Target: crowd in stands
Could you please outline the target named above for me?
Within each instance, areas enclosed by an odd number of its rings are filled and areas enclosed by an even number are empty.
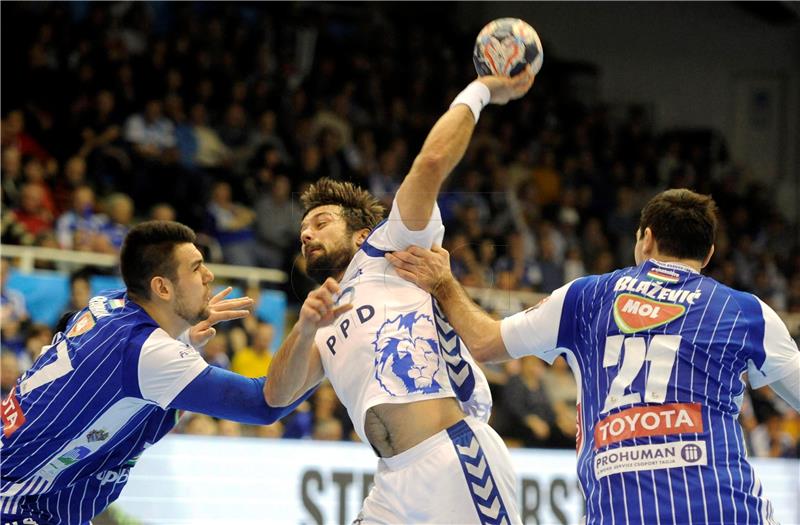
[[[207,257],[214,262],[283,269],[297,282],[299,209],[298,196],[307,184],[323,176],[352,181],[369,189],[388,205],[432,124],[474,74],[471,57],[473,34],[433,22],[445,15],[437,5],[365,4],[358,6],[294,3],[246,4],[74,2],[8,4],[3,17],[2,168],[2,242],[115,254],[131,224],[148,218],[177,219],[198,230]],[[657,132],[644,106],[632,105],[621,113],[601,104],[584,105],[568,88],[569,63],[558,61],[557,42],[545,43],[552,51],[531,93],[517,103],[485,110],[466,155],[451,177],[440,201],[454,271],[464,285],[546,293],[577,277],[631,264],[639,211],[650,196],[667,187],[688,187],[715,196],[721,218],[714,257],[706,272],[724,284],[753,292],[780,312],[800,312],[800,252],[794,225],[775,208],[772,191],[732,161],[717,133]],[[495,396],[494,426],[514,445],[571,448],[575,442],[575,388],[571,373],[562,359],[552,367],[530,358],[486,368]],[[198,415],[185,418],[179,430],[188,433],[344,440],[355,439],[350,420],[329,385],[324,385],[295,414],[269,427],[251,428]],[[741,417],[755,455],[798,457],[800,419],[767,389],[748,391]],[[30,322],[22,296],[5,286],[9,263],[4,259],[2,301],[2,395],[52,336],[52,328]],[[270,364],[273,328],[254,317],[220,332],[204,351],[209,363],[251,376],[263,375]],[[72,277],[72,310],[86,304],[89,292],[85,272]],[[504,304],[483,304],[503,316],[524,307],[505,296]],[[291,302],[302,300],[307,283],[286,288]]]

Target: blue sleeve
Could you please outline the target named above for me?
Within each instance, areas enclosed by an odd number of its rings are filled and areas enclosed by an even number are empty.
[[[267,425],[273,423],[290,413],[313,393],[316,388],[312,388],[291,405],[284,407],[271,407],[266,403],[263,393],[266,378],[253,379],[213,366],[209,366],[186,386],[170,404],[169,407],[194,412],[247,424],[258,424]]]

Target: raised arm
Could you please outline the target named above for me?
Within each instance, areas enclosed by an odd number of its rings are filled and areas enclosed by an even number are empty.
[[[534,76],[529,66],[525,71],[512,78],[493,76],[481,77],[473,82],[458,95],[448,111],[438,120],[429,133],[409,172],[398,190],[396,198],[403,224],[411,231],[423,230],[427,225],[442,183],[462,158],[471,138],[481,110],[489,103],[500,104],[522,97],[533,84]]]
[[[339,292],[339,285],[334,279],[328,278],[321,287],[309,293],[301,308],[299,319],[281,346],[270,365],[269,375],[264,386],[264,397],[270,406],[286,406],[295,401],[302,395],[322,380],[324,374],[318,350],[314,344],[314,339],[317,329],[331,324],[336,317],[353,306],[349,304],[336,307],[333,295]]]

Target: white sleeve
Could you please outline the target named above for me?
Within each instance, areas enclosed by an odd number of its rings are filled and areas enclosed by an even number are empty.
[[[557,346],[563,307],[567,292],[572,284],[572,281],[555,291],[536,305],[523,311],[501,320],[501,335],[508,354],[513,358],[518,358],[530,355],[536,356],[551,364],[562,353]]]
[[[429,248],[435,244],[441,244],[444,234],[444,229],[438,204],[435,203],[428,223],[424,230],[412,231],[407,228],[402,220],[396,198],[395,198],[389,215],[385,222],[375,229],[368,239],[369,244],[378,249],[385,251],[403,250],[413,245]]]
[[[762,343],[765,358],[761,366],[757,366],[751,359],[748,363],[748,378],[752,388],[758,388],[783,379],[791,375],[800,376],[800,352],[797,345],[790,335],[786,326],[774,310],[759,299],[764,323],[764,334]],[[789,383],[797,384],[797,377],[790,378]]]
[[[769,384],[770,387],[787,403],[795,410],[800,412],[800,373],[790,374],[781,379],[780,379]]]
[[[143,398],[154,402],[165,409],[184,388],[208,366],[196,349],[169,336],[164,330],[159,328],[153,331],[143,344],[139,355],[138,372],[139,387]]]

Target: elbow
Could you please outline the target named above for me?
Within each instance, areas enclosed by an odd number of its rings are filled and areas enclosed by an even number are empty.
[[[443,155],[436,153],[421,153],[415,158],[412,170],[426,176],[436,176],[443,177],[446,173],[446,160]]]
[[[282,391],[272,383],[268,379],[265,383],[263,391],[264,399],[269,408],[278,408],[288,406],[292,401],[292,392]],[[264,424],[269,424],[275,421],[273,421]],[[275,418],[276,421],[279,418]]]
[[[469,348],[471,354],[476,361],[480,363],[486,363],[492,361],[492,354],[491,347],[488,341],[481,340]]]
[[[477,362],[482,363],[487,363],[507,360],[509,357],[506,351],[498,328],[496,332],[487,330],[487,333],[475,339],[469,347],[470,353]]]

